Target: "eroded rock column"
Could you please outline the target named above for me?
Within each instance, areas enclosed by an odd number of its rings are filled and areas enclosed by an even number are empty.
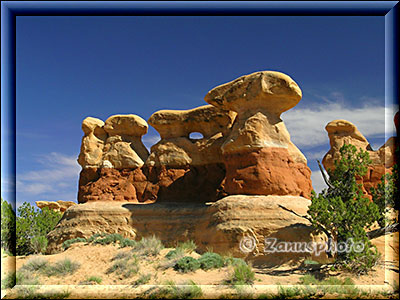
[[[205,101],[221,109],[237,112],[237,117],[233,128],[221,147],[223,158],[226,168],[226,176],[224,186],[225,191],[229,194],[270,195],[297,195],[309,197],[312,189],[310,176],[311,172],[307,165],[306,159],[297,147],[291,142],[289,134],[284,123],[280,118],[281,113],[294,107],[300,100],[303,94],[297,84],[288,76],[280,72],[262,71],[243,76],[235,80],[212,89],[205,97]]]
[[[90,201],[122,201],[137,202],[138,200],[136,188],[134,182],[142,180],[145,181],[140,170],[148,156],[148,152],[140,138],[147,132],[148,126],[145,120],[135,115],[114,115],[107,119],[105,123],[101,120],[89,117],[84,120],[82,124],[82,129],[85,134],[82,140],[81,152],[79,156],[78,161],[82,168],[80,175],[79,183],[78,202],[83,203]]]
[[[216,200],[222,195],[221,184],[225,176],[225,168],[222,155],[221,147],[232,126],[236,113],[219,109],[211,105],[206,105],[189,110],[162,110],[154,113],[148,121],[160,134],[161,140],[151,148],[151,153],[142,169],[148,180],[157,187],[157,201],[176,202],[207,202]],[[197,139],[190,138],[190,134],[194,132],[200,133],[204,137]]]

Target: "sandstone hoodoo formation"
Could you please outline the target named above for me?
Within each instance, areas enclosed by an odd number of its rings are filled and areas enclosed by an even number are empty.
[[[104,122],[98,119],[90,117],[86,118],[82,124],[82,129],[85,135],[82,140],[81,150],[78,161],[82,168],[80,175],[79,182],[78,203],[84,203],[90,201],[130,201],[137,202],[136,188],[133,184],[133,178],[136,174],[130,171],[140,168],[144,163],[148,156],[148,152],[141,140],[142,136],[147,133],[148,126],[145,120],[135,115],[113,115]]]
[[[328,133],[331,148],[325,155],[322,161],[322,163],[326,170],[330,169],[334,170],[334,161],[340,159],[340,153],[339,149],[345,144],[351,144],[364,151],[367,151],[372,162],[369,167],[366,175],[359,179],[359,183],[363,183],[363,189],[364,193],[370,196],[370,187],[377,187],[377,185],[381,180],[382,175],[386,173],[391,173],[391,169],[394,164],[394,153],[396,141],[395,137],[389,138],[385,144],[381,146],[378,150],[374,151],[366,138],[361,133],[354,124],[345,120],[335,120],[328,123],[325,128]]]
[[[210,105],[206,105],[193,109],[184,111],[170,110],[164,110],[154,113],[149,120],[149,124],[159,132],[161,139],[157,144],[151,147],[151,153],[143,168],[149,179],[159,187],[157,201],[180,202],[206,202],[218,200],[223,194],[221,184],[225,177],[225,168],[222,156],[221,147],[232,126],[236,113],[219,109]],[[192,132],[202,133],[203,138],[193,140],[189,137]]]
[[[301,241],[306,243],[320,238],[313,235],[309,222],[295,214],[305,215],[310,202],[309,197],[312,189],[310,177],[311,173],[305,157],[291,141],[285,125],[280,117],[281,113],[295,107],[302,97],[301,88],[288,76],[279,72],[263,71],[247,75],[212,89],[204,98],[210,104],[187,110],[163,110],[155,112],[148,121],[160,134],[161,140],[147,152],[140,139],[147,131],[147,123],[136,115],[114,115],[104,122],[94,118],[86,118],[81,126],[84,132],[81,150],[78,160],[82,168],[80,175],[78,200],[81,204],[67,210],[59,224],[49,235],[48,253],[60,252],[62,241],[77,237],[89,237],[95,233],[119,233],[127,237],[136,238],[155,234],[167,245],[190,239],[194,240],[201,251],[210,248],[218,252],[230,252],[236,255],[262,257],[271,265],[310,255],[306,253],[287,254],[263,254],[264,238],[273,237],[283,241]],[[255,248],[248,252],[243,252],[239,246],[244,237],[252,237],[256,243]],[[190,136],[195,132],[202,134],[201,138],[195,139]]]
[[[297,105],[302,96],[300,88],[289,76],[278,72],[264,71],[247,75],[213,89],[206,95],[205,100],[216,107],[237,112],[237,118],[231,131],[221,148],[226,168],[225,191],[229,194],[278,195],[297,195],[309,197],[312,189],[310,177],[311,172],[307,165],[307,160],[297,147],[291,142],[289,134],[284,123],[280,118],[281,113],[290,109]]]

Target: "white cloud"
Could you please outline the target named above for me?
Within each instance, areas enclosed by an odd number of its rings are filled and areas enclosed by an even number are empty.
[[[67,200],[72,201],[76,200],[77,185],[80,169],[75,156],[70,156],[59,153],[53,152],[49,154],[39,156],[37,160],[43,167],[38,169],[38,170],[17,174],[16,186],[17,196],[17,203],[28,201],[32,202],[39,200]]]
[[[323,151],[311,152],[306,152],[305,155],[308,161],[313,160],[318,160],[322,161],[322,159],[328,151],[326,150],[321,150]]]
[[[145,146],[149,151],[151,147],[151,146],[155,145],[159,140],[160,142],[160,136],[156,135],[145,135],[144,137],[143,135],[142,141]]]
[[[310,108],[295,108],[283,114],[282,118],[286,125],[291,136],[293,142],[300,147],[313,147],[329,143],[328,135],[325,129],[326,124],[335,119],[345,119],[355,124],[361,133],[368,138],[375,137],[385,137],[385,115],[388,118],[394,114],[390,111],[386,111],[384,106],[375,105],[373,106],[367,105],[357,108],[351,108],[339,103],[325,102]],[[390,126],[386,126],[387,135],[393,135],[392,129],[390,131]]]

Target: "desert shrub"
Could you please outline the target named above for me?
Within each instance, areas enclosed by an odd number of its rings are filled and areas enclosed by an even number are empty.
[[[245,285],[253,284],[255,279],[255,274],[252,270],[251,266],[250,266],[246,264],[240,264],[242,263],[235,265],[229,279],[226,281],[228,284],[237,285],[242,285],[247,284]]]
[[[46,242],[43,242],[49,232],[54,229],[62,216],[62,213],[51,210],[46,207],[42,209],[36,209],[29,203],[25,202],[17,209],[16,226],[16,255],[26,255],[34,253]],[[35,248],[31,241],[35,241],[37,247]]]
[[[161,241],[154,235],[150,237],[144,237],[138,242],[134,245],[133,250],[135,252],[139,255],[148,256],[155,256],[159,254],[160,252],[164,247]]]
[[[200,268],[200,263],[195,259],[191,257],[187,256],[185,256],[177,261],[174,266],[174,269],[177,271],[185,273],[193,271],[195,271]]]
[[[37,291],[37,287],[31,286],[25,286],[23,287],[18,289],[17,295],[17,299],[64,299],[69,297],[71,293],[71,292],[67,291],[57,292],[39,292]]]
[[[41,257],[36,257],[38,258],[33,258],[31,259],[21,267],[21,270],[25,270],[29,272],[33,272],[42,271],[48,266],[48,262],[45,258]]]
[[[59,261],[52,265],[49,265],[44,271],[44,273],[48,276],[63,276],[67,275],[72,274],[80,267],[80,264],[76,262],[71,261],[68,257],[64,259]]]
[[[185,253],[184,252],[181,248],[177,248],[173,250],[171,250],[167,253],[165,257],[168,259],[174,259],[183,257]]]
[[[107,244],[116,243],[117,241],[121,242],[124,239],[123,236],[117,233],[112,233],[114,234],[109,234],[105,236],[102,238],[97,239],[93,241],[94,244],[109,245]]]
[[[112,260],[119,260],[128,258],[132,256],[132,253],[129,251],[119,251],[113,258]]]
[[[205,252],[198,260],[198,261],[200,264],[201,269],[206,270],[212,269],[215,268],[220,268],[224,266],[224,261],[222,257],[219,254],[215,253]]]
[[[136,286],[146,284],[150,281],[151,277],[151,274],[141,274],[139,277],[139,278],[132,284]]]
[[[243,264],[243,265],[247,265],[246,261],[244,261],[244,260],[240,258],[230,257],[226,257],[224,260],[224,265],[227,266],[235,266]]]
[[[309,208],[308,213],[313,226],[319,230],[327,234],[330,238],[335,238],[338,245],[349,245],[349,246],[346,251],[337,252],[336,264],[341,267],[357,273],[364,273],[371,269],[376,263],[379,257],[378,251],[373,247],[368,238],[365,229],[371,227],[375,221],[379,221],[382,216],[381,208],[375,203],[370,201],[367,197],[363,195],[361,185],[357,184],[356,179],[365,175],[367,171],[367,167],[371,163],[368,152],[360,149],[358,152],[356,146],[344,144],[340,149],[340,160],[335,160],[335,166],[334,170],[328,170],[329,180],[329,188],[324,190],[317,195],[313,192],[311,198],[312,202]],[[352,241],[353,245],[361,245],[361,247],[350,246],[349,241]]]
[[[121,248],[128,247],[133,247],[135,246],[137,242],[133,240],[126,238],[125,238],[120,241],[120,246]]]
[[[108,234],[104,233],[97,233],[95,234],[94,234],[88,239],[87,240],[88,243],[92,243],[93,242],[99,238],[105,237]]]
[[[136,256],[132,256],[128,258],[120,259],[116,260],[114,263],[107,271],[108,274],[112,273],[116,273],[117,275],[121,275],[126,278],[130,277],[133,275],[137,274],[139,271],[139,267],[138,260]]]
[[[10,253],[15,255],[16,226],[16,219],[15,212],[13,209],[11,204],[1,198],[1,248],[4,249]]]
[[[101,284],[102,280],[102,278],[100,277],[95,276],[91,276],[87,278],[86,281],[89,282],[94,282],[98,284]]]
[[[193,240],[189,240],[187,241],[178,243],[177,247],[175,248],[184,252],[189,253],[194,252],[192,251],[196,250],[197,246]]]
[[[35,254],[45,253],[46,247],[47,249],[48,242],[47,238],[45,236],[39,235],[40,236],[36,236],[32,237],[31,241],[31,245],[33,250]]]
[[[187,299],[200,298],[203,294],[203,293],[200,287],[196,285],[196,283],[191,280],[182,285],[177,285],[172,281],[166,282],[165,286],[160,288],[150,295],[150,298],[165,299]]]
[[[62,246],[64,250],[68,249],[72,244],[77,243],[83,242],[87,242],[88,241],[84,238],[78,237],[79,238],[75,238],[67,240],[63,242]]]

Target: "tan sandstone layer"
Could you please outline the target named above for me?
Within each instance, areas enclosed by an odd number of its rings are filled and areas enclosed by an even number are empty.
[[[119,233],[124,236],[134,239],[139,239],[144,236],[155,235],[161,239],[165,245],[174,245],[179,241],[194,240],[201,250],[205,251],[210,248],[219,253],[231,253],[236,256],[244,256],[273,265],[295,261],[308,254],[278,254],[264,253],[264,238],[274,237],[282,241],[302,242],[321,241],[321,236],[313,236],[311,227],[306,220],[282,208],[282,206],[292,210],[301,215],[306,214],[307,208],[310,203],[308,199],[297,196],[250,196],[238,195],[226,197],[213,203],[203,204],[197,203],[157,203],[142,205],[131,203],[105,202],[91,202],[72,207],[66,211],[62,219],[53,231],[49,233],[48,253],[56,253],[60,251],[62,243],[66,240],[77,237],[83,237],[87,238],[96,233]],[[253,238],[256,246],[253,251],[245,253],[240,250],[240,242],[245,237]]]

